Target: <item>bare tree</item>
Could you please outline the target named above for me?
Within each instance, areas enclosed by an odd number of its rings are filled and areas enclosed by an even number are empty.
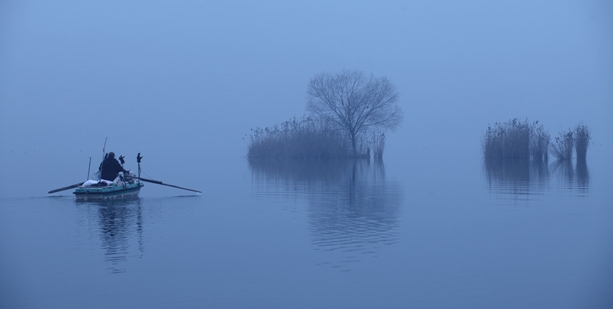
[[[311,79],[308,88],[308,100],[307,107],[308,111],[320,117],[333,122],[346,132],[351,141],[354,155],[357,155],[357,137],[371,129],[377,128],[382,130],[394,129],[403,121],[402,111],[396,103],[398,95],[394,87],[386,77],[365,76],[362,72],[346,70],[336,74],[320,73]]]

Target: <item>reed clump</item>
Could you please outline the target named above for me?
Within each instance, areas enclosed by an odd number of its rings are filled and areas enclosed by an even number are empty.
[[[294,118],[271,127],[251,129],[250,143],[247,152],[248,159],[285,158],[316,159],[339,158],[355,157],[350,140],[339,130],[332,124],[323,120],[310,117]],[[365,148],[361,146],[360,149]]]
[[[484,157],[489,160],[518,159],[531,159],[537,161],[547,161],[550,136],[537,121],[530,123],[527,119],[523,121],[516,118],[502,123],[497,122],[492,126],[489,125],[482,140],[482,145]]]
[[[574,136],[574,131],[569,129],[568,131],[559,132],[559,134],[551,145],[551,150],[552,154],[556,159],[561,160],[570,160],[572,157],[573,148],[575,143]]]
[[[375,160],[381,161],[383,157],[383,153],[385,148],[386,137],[384,132],[376,131],[372,133],[373,156]]]
[[[532,159],[536,161],[547,162],[548,160],[548,152],[550,141],[550,135],[544,129],[542,125],[538,126],[538,121],[531,126],[530,147],[530,155]]]
[[[591,134],[590,130],[585,124],[580,124],[575,127],[574,134],[574,141],[577,159],[579,161],[585,161],[588,147],[591,139]]]

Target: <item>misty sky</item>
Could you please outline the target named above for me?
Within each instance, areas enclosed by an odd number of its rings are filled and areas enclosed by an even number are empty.
[[[516,117],[540,120],[551,134],[583,122],[592,127],[594,140],[610,151],[613,113],[613,2],[605,0],[573,1],[218,1],[5,1],[0,2],[0,138],[3,159],[27,151],[98,154],[107,135],[114,149],[132,150],[131,146],[152,151],[166,146],[179,151],[199,149],[235,156],[244,155],[246,142],[241,139],[254,127],[271,125],[305,113],[308,80],[317,73],[353,69],[388,77],[398,89],[406,121],[389,137],[388,153],[410,151],[414,145],[451,141],[477,149],[487,124]]]

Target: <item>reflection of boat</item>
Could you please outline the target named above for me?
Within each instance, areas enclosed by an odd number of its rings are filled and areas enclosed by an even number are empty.
[[[136,198],[140,190],[144,185],[141,181],[127,176],[123,181],[119,180],[120,181],[112,182],[103,180],[97,181],[93,180],[89,180],[85,182],[73,192],[77,200],[95,200],[118,199]]]
[[[82,205],[77,199],[78,209],[86,212],[88,217],[88,222],[97,222],[99,227],[100,247],[103,251],[102,256],[106,262],[109,273],[114,274],[125,273],[128,269],[128,261],[135,258],[142,258],[144,254],[143,213],[140,199],[136,198],[132,199],[121,199],[90,201],[83,201]],[[84,233],[91,232],[93,225],[87,224],[88,229]]]

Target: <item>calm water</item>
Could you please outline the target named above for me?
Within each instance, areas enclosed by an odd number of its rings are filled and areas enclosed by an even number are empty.
[[[454,158],[408,157],[386,157],[385,163],[321,162],[315,164],[303,162],[249,163],[243,158],[226,159],[223,165],[201,163],[206,174],[187,177],[175,184],[204,190],[203,196],[191,196],[183,191],[147,184],[138,200],[109,203],[77,203],[69,191],[50,198],[44,192],[70,183],[39,183],[36,192],[12,198],[5,188],[0,204],[0,308],[434,308],[613,308],[613,167],[604,154],[587,160],[587,164],[549,162],[545,167],[522,162],[485,165],[476,153]]]

